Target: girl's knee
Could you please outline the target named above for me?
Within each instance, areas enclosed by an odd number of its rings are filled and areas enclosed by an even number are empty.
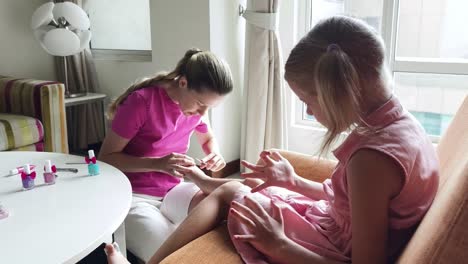
[[[214,191],[215,195],[217,195],[225,201],[228,202],[232,201],[233,198],[236,192],[243,186],[244,186],[241,182],[235,181],[231,181],[225,183],[219,187]]]
[[[201,191],[199,191],[193,196],[191,201],[189,205],[188,212],[189,212],[199,204],[207,195],[206,195]]]

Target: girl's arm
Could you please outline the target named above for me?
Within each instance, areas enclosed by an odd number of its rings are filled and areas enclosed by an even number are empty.
[[[132,156],[122,152],[126,145],[128,144],[129,140],[118,135],[111,130],[107,134],[99,152],[99,159],[114,166],[122,171],[129,172],[140,172],[159,171],[168,173],[176,176],[180,176],[179,173],[174,173],[175,167],[170,164],[176,164],[189,166],[194,165],[194,161],[185,155],[174,153],[161,158],[141,157]]]
[[[356,152],[351,159],[347,168],[347,178],[351,204],[352,220],[352,263],[386,263],[388,250],[389,212],[389,206],[391,199],[399,193],[403,185],[404,175],[402,168],[393,159],[388,156],[376,151],[368,149],[364,149]]]
[[[326,198],[326,196],[323,190],[323,186],[322,183],[317,182],[313,181],[303,178],[298,175],[297,174],[294,178],[294,183],[290,189],[290,190],[301,194],[314,200],[322,200]]]

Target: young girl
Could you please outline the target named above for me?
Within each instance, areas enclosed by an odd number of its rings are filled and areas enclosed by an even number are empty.
[[[294,93],[307,105],[307,111],[328,129],[322,149],[327,148],[340,133],[347,131],[351,132],[344,142],[334,151],[338,163],[331,177],[322,183],[311,182],[296,175],[290,163],[277,152],[262,151],[260,157],[265,164],[259,165],[242,162],[254,172],[244,174],[245,177],[263,179],[263,183],[252,189],[238,182],[226,183],[215,190],[197,206],[153,256],[150,263],[157,263],[174,251],[213,228],[222,217],[227,214],[229,232],[237,250],[246,263],[382,263],[395,260],[431,204],[438,186],[438,162],[434,148],[420,125],[401,105],[392,93],[385,63],[383,42],[370,27],[358,20],[345,17],[333,17],[320,22],[294,47],[286,64],[285,77]],[[205,177],[194,166],[181,170],[193,177]],[[116,254],[110,254],[118,261]]]
[[[128,247],[137,256],[146,261],[151,257],[154,251],[185,217],[187,213],[202,197],[200,189],[192,183],[181,183],[181,174],[176,170],[178,166],[195,166],[194,159],[184,154],[188,151],[190,137],[194,131],[206,155],[203,159],[201,167],[215,172],[225,167],[225,162],[221,155],[216,141],[210,128],[205,115],[209,108],[216,106],[233,88],[231,73],[227,64],[209,52],[203,52],[197,49],[189,49],[172,72],[160,74],[133,85],[110,106],[109,115],[112,120],[112,128],[106,136],[98,158],[126,172],[132,186],[134,197],[129,214],[125,221]],[[207,188],[216,188],[208,184]]]

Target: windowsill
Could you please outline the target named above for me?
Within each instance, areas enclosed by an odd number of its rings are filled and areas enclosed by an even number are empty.
[[[92,49],[92,54],[95,60],[99,60],[122,61],[145,62],[152,62],[152,50],[121,50],[99,49]]]

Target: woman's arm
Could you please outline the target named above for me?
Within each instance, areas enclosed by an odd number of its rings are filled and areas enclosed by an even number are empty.
[[[205,156],[201,161],[202,163],[200,168],[214,171],[218,171],[225,167],[226,163],[220,152],[219,146],[212,130],[207,120],[205,120],[206,125],[208,129],[206,133],[202,133],[198,131],[195,131],[195,134],[204,152],[208,156]]]
[[[184,155],[174,153],[161,158],[141,157],[132,156],[122,152],[126,145],[128,144],[129,140],[118,135],[112,131],[109,131],[104,140],[99,153],[99,159],[114,166],[119,169],[126,172],[138,172],[159,171],[168,173],[177,176],[181,176],[171,170],[176,168],[170,164],[174,163],[190,166],[194,164],[193,160]]]

